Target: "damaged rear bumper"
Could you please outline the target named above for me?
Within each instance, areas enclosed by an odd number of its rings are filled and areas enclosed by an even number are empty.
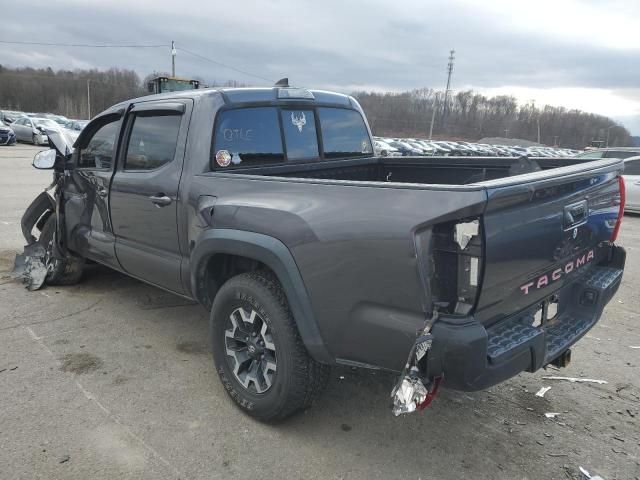
[[[465,391],[474,391],[487,388],[506,380],[524,371],[533,372],[555,360],[592,328],[600,317],[605,306],[615,294],[621,282],[626,254],[622,247],[612,246],[609,264],[595,266],[579,279],[554,293],[558,300],[558,313],[554,319],[537,326],[532,326],[537,305],[486,328],[472,316],[460,317],[441,315],[431,328],[433,340],[424,362],[420,362],[422,378],[430,379],[443,376],[445,387]]]

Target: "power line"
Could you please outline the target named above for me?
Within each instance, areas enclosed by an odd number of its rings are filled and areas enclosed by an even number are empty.
[[[31,45],[42,46],[50,46],[73,47],[103,48],[166,48],[171,45],[165,44],[147,45],[133,44],[83,44],[61,43],[32,42],[31,42],[0,40],[1,44]]]
[[[175,45],[169,44],[154,44],[150,45],[132,44],[108,44],[62,43],[11,41],[0,40],[0,44],[28,45],[39,46],[79,47],[90,48],[171,48]],[[200,59],[211,63],[245,75],[263,80],[271,83],[275,82],[273,80],[235,67],[229,65],[180,47],[175,47],[175,51],[176,49]]]
[[[176,47],[176,49],[184,52],[193,56],[225,68],[241,73],[245,75],[257,78],[272,83],[274,82],[274,80],[242,70],[212,59],[180,47]]]

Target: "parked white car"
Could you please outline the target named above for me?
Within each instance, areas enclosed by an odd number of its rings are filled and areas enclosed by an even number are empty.
[[[625,167],[623,176],[625,183],[626,197],[625,208],[625,212],[631,212],[640,213],[640,156],[635,156],[624,159]]]
[[[16,135],[17,141],[29,142],[35,145],[43,145],[48,143],[48,138],[46,134],[46,129],[60,130],[60,126],[54,121],[50,119],[24,116],[26,117],[21,117],[12,123],[12,128]]]

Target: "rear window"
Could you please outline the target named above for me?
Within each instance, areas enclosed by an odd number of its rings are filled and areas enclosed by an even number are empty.
[[[319,153],[317,136],[315,122],[315,116],[313,110],[282,110],[281,113],[286,146],[287,159],[291,161],[307,160],[319,158]]]
[[[313,161],[321,158],[321,143],[324,159],[350,158],[361,156],[371,156],[373,152],[371,141],[362,115],[356,111],[343,108],[327,107],[295,109],[284,107],[257,107],[223,110],[217,115],[211,162],[213,169],[281,164],[286,161],[290,162]],[[316,130],[320,125],[320,133]]]
[[[359,112],[352,110],[337,108],[319,108],[318,110],[323,141],[324,155],[328,159],[369,155],[373,152],[368,132],[363,119]]]
[[[214,167],[225,166],[224,160],[228,154],[230,158],[230,166],[251,166],[280,163],[284,161],[284,156],[278,118],[278,110],[273,107],[259,107],[228,110],[219,113],[215,135],[213,161]]]

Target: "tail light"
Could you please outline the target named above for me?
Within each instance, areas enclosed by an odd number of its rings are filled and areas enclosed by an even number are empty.
[[[625,202],[625,185],[623,176],[618,176],[619,184],[619,208],[617,220],[610,239],[611,242],[615,242],[617,238],[620,228],[622,219],[624,214]]]
[[[465,315],[471,311],[476,303],[479,292],[482,277],[483,243],[482,224],[478,217],[460,221],[438,224],[433,227],[430,257],[432,261],[430,268],[430,292],[432,296],[432,303],[437,306],[442,313]]]

